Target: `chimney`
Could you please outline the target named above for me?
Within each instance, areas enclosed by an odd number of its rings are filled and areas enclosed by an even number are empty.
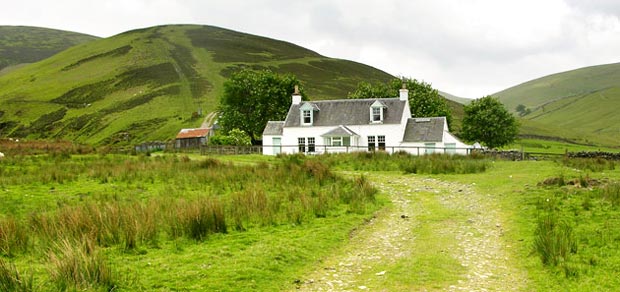
[[[302,99],[302,97],[299,91],[298,85],[295,85],[295,90],[292,96],[292,104],[295,105],[300,104]]]
[[[402,87],[399,91],[399,99],[402,101],[407,101],[408,99],[408,90],[406,89],[406,85],[403,81]]]

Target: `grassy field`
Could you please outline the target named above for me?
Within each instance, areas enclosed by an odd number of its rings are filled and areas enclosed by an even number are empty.
[[[435,155],[417,158],[402,154],[388,155],[383,153],[308,157],[300,156],[267,157],[258,155],[209,157],[157,153],[150,156],[132,156],[105,154],[74,154],[86,149],[62,147],[48,154],[10,155],[0,162],[0,291],[86,290],[91,291],[251,290],[266,291],[295,289],[314,268],[346,251],[355,230],[362,232],[369,219],[393,208],[387,199],[395,192],[412,202],[411,220],[416,220],[416,228],[401,230],[417,240],[404,243],[409,251],[406,257],[386,257],[371,269],[362,271],[361,279],[374,278],[367,285],[378,288],[441,290],[465,278],[471,269],[460,265],[457,243],[453,237],[459,226],[469,227],[470,217],[481,213],[467,206],[475,194],[461,188],[472,189],[487,213],[492,211],[502,228],[501,245],[508,254],[502,264],[526,277],[519,289],[525,291],[613,291],[620,283],[616,275],[620,259],[620,170],[617,162],[589,159],[517,162]],[[441,182],[458,183],[454,187]],[[412,185],[400,187],[396,182]],[[491,279],[501,285],[502,279]],[[391,277],[376,277],[385,273]]]
[[[538,139],[518,139],[513,143],[502,148],[507,150],[510,149],[521,151],[522,150],[526,152],[535,153],[565,154],[567,152],[596,151],[615,152],[620,151],[620,149],[616,147],[608,147],[594,146],[582,145],[564,142]]]
[[[158,156],[74,155],[59,153],[49,155],[27,156],[11,156],[0,161],[0,196],[3,202],[0,215],[0,291],[39,291],[72,289],[128,291],[143,290],[212,290],[225,291],[278,289],[292,284],[299,272],[345,242],[349,232],[367,220],[384,202],[363,177],[352,180],[340,178],[319,162],[296,158],[243,163],[244,159],[236,159],[235,163],[206,158],[193,159],[183,156]]]

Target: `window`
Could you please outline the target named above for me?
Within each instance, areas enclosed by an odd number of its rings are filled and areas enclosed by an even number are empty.
[[[446,153],[451,154],[455,154],[456,152],[456,143],[446,143],[445,145]]]
[[[315,152],[315,138],[313,137],[309,137],[307,138],[308,144],[308,152],[312,153]]]
[[[299,153],[305,153],[305,138],[301,137],[299,138],[298,139],[298,149]]]
[[[368,136],[368,151],[374,151],[375,149],[375,136]]]
[[[378,147],[380,151],[381,150],[385,151],[385,145],[386,147],[385,140],[385,136],[377,136],[378,143]]]
[[[435,143],[425,143],[425,154],[431,154],[435,152]]]
[[[381,122],[382,120],[382,108],[378,107],[373,107],[372,110],[372,122]]]
[[[331,142],[332,142],[332,146],[342,146],[342,137],[332,137]]]
[[[308,125],[312,124],[312,111],[310,110],[303,110],[302,113],[302,118],[303,124]]]

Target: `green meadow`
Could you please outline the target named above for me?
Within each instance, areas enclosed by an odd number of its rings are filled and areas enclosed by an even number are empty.
[[[367,222],[393,208],[388,190],[369,183],[379,177],[386,182],[411,179],[456,182],[468,186],[485,197],[502,220],[503,235],[500,239],[509,256],[506,264],[528,276],[522,291],[611,291],[620,285],[617,274],[620,257],[620,173],[617,162],[592,159],[517,162],[493,160],[480,156],[467,157],[434,155],[422,157],[386,153],[315,156],[207,156],[160,153],[149,155],[129,155],[53,151],[26,155],[12,154],[0,162],[0,291],[238,291],[242,290],[269,291],[292,290],[316,267],[341,253]],[[447,210],[440,200],[442,193],[415,191],[412,198],[422,209],[422,214],[409,214],[420,223],[409,232],[419,240],[409,243],[412,253],[361,274],[371,277],[382,270],[399,278],[385,278],[377,286],[386,290],[443,290],[463,277],[469,269],[444,251],[457,243],[449,233],[434,234],[447,223],[467,219],[466,213]]]

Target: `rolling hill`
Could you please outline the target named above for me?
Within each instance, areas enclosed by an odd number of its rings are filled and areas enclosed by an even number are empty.
[[[202,118],[199,114],[216,110],[222,90],[222,84],[231,73],[242,68],[268,69],[281,73],[293,73],[303,82],[310,99],[344,98],[360,81],[383,82],[394,77],[375,68],[351,61],[329,58],[291,43],[210,26],[184,25],[171,25],[154,27],[126,32],[109,38],[96,40],[72,47],[47,59],[18,69],[0,77],[0,136],[57,139],[65,139],[97,145],[106,144],[128,144],[142,141],[171,139],[180,128],[200,126]]]
[[[495,94],[509,110],[516,112],[516,107],[521,104],[528,108],[530,113],[521,117],[522,125],[521,134],[526,136],[545,137],[556,139],[566,139],[577,143],[590,144],[597,144],[607,146],[620,146],[620,116],[616,113],[620,105],[620,63],[593,66],[551,75],[530,81],[510,88]]]
[[[98,39],[97,37],[78,33],[52,29],[36,27],[20,26],[0,26],[0,75],[9,71],[11,67],[26,63],[33,63],[47,58],[72,46],[92,41]]]

